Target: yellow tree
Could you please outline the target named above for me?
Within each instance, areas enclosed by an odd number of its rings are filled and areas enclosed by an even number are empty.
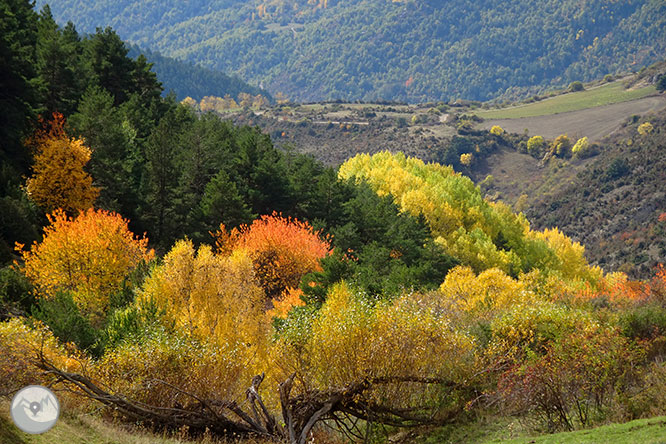
[[[209,246],[203,245],[196,251],[190,241],[182,240],[177,242],[171,250],[164,258],[164,263],[155,269],[146,281],[141,293],[141,299],[156,302],[165,309],[168,318],[189,335],[202,340],[208,340],[228,350],[233,350],[248,359],[264,356],[269,323],[263,314],[264,306],[263,291],[256,280],[252,261],[245,251],[236,251],[228,256],[214,254]]]
[[[489,269],[482,272],[477,276],[470,267],[458,266],[448,273],[444,282],[440,287],[440,291],[443,297],[466,312],[472,313],[478,317],[489,318],[498,311],[520,303],[534,303],[535,295],[527,289],[523,283],[508,276],[500,270],[496,268]]]
[[[638,127],[637,130],[640,135],[644,136],[652,132],[653,130],[653,125],[649,122],[645,122]]]
[[[93,179],[84,169],[91,156],[90,150],[84,146],[83,139],[75,139],[68,137],[64,130],[65,120],[61,114],[54,113],[53,121],[49,123],[51,129],[39,131],[27,142],[36,149],[32,176],[27,180],[27,191],[32,200],[49,212],[59,208],[63,209],[67,214],[74,215],[83,210],[91,208],[100,191],[92,185]]]
[[[538,135],[530,138],[527,143],[527,149],[529,154],[535,155],[541,152],[541,151],[545,145],[545,141],[543,137]]]
[[[500,136],[504,133],[504,131],[500,126],[496,125],[493,125],[490,130],[491,134],[495,135]]]
[[[152,259],[153,251],[147,249],[147,238],[136,238],[128,229],[128,221],[117,214],[101,210],[90,209],[71,219],[60,209],[48,216],[50,225],[45,228],[42,242],[33,244],[30,251],[22,251],[22,245],[16,245],[21,252],[24,262],[23,272],[36,286],[41,297],[51,298],[59,291],[70,291],[81,310],[95,320],[99,320],[108,306],[110,296],[121,289],[124,280],[140,262]]]

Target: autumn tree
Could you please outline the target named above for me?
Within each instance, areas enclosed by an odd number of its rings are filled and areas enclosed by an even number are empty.
[[[21,251],[24,262],[23,271],[35,285],[40,296],[44,298],[53,298],[60,291],[70,292],[79,308],[94,320],[99,320],[107,308],[112,294],[120,290],[125,278],[141,261],[149,261],[153,256],[153,251],[147,249],[147,238],[136,238],[127,228],[128,221],[119,215],[102,210],[90,209],[81,213],[75,218],[70,218],[61,210],[57,210],[48,216],[50,224],[45,228],[42,242],[33,244],[29,251]]]
[[[239,250],[227,256],[214,254],[210,246],[203,245],[196,250],[190,241],[180,240],[165,256],[162,264],[154,269],[145,282],[140,294],[140,299],[155,302],[166,310],[166,315],[181,329],[191,336],[201,339],[209,339],[218,345],[232,349],[242,343],[243,349],[248,351],[247,357],[257,353],[265,344],[266,324],[262,315],[264,307],[263,293],[256,280],[252,261],[245,251]]]
[[[533,136],[528,140],[527,145],[527,150],[530,155],[538,155],[544,147],[545,143],[543,136]]]
[[[93,179],[84,169],[91,156],[91,151],[84,145],[84,140],[70,138],[64,131],[65,121],[63,115],[55,113],[53,117],[53,121],[49,123],[50,129],[39,130],[28,143],[36,148],[35,162],[32,175],[27,182],[28,195],[48,212],[61,208],[68,214],[73,215],[92,206],[99,193],[99,189],[92,186]]]
[[[472,153],[465,153],[460,155],[460,163],[465,166],[470,166],[474,159],[474,157]]]
[[[651,133],[653,130],[653,125],[649,122],[644,122],[644,123],[638,126],[637,130],[640,135],[644,136]]]
[[[488,318],[494,315],[500,310],[522,303],[535,303],[535,295],[526,289],[523,283],[508,276],[498,269],[485,270],[477,276],[470,267],[456,267],[448,273],[444,282],[440,288],[442,296],[459,308],[480,318]]]
[[[330,243],[324,238],[307,223],[291,218],[285,218],[275,213],[270,216],[263,216],[255,221],[250,225],[243,225],[225,236],[226,231],[223,224],[215,235],[217,247],[221,251],[242,250],[247,251],[254,265],[255,272],[268,299],[279,299],[287,289],[297,288],[303,275],[309,272],[322,270],[318,261],[330,254]]]
[[[490,133],[497,136],[501,136],[504,132],[504,129],[502,128],[498,125],[491,126]]]

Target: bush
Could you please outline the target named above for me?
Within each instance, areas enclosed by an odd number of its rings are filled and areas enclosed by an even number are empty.
[[[504,132],[504,130],[500,127],[501,126],[495,125],[491,127],[490,132],[492,134],[497,136],[501,136]]]
[[[31,307],[35,300],[32,286],[29,280],[22,274],[12,267],[0,268],[0,307],[4,306],[10,309],[17,309],[25,312],[29,312]]]
[[[622,334],[628,338],[633,340],[642,339],[652,339],[662,335],[666,335],[666,308],[656,305],[651,304],[628,310],[622,313],[619,321]]]
[[[98,331],[90,325],[90,321],[83,315],[70,292],[59,292],[53,298],[47,299],[40,299],[37,306],[35,306],[32,313],[34,318],[43,322],[50,328],[54,336],[64,343],[75,343],[79,349],[88,351],[97,356],[101,355],[102,348],[98,342]]]
[[[237,349],[199,341],[192,338],[179,335],[156,334],[141,343],[126,342],[105,354],[91,370],[93,377],[114,391],[137,401],[164,408],[173,408],[179,405],[188,409],[192,399],[182,393],[187,392],[205,399],[214,399],[224,401],[231,401],[243,398],[249,380],[259,372],[255,363],[236,355]]]
[[[543,136],[533,136],[528,140],[527,145],[527,152],[533,156],[538,157],[545,145],[545,142]]]
[[[596,144],[590,144],[586,136],[577,141],[572,148],[572,154],[578,158],[582,159],[591,157],[597,155],[599,152],[599,146]]]
[[[654,129],[653,125],[649,122],[646,122],[638,126],[637,130],[640,135],[644,136],[651,133]]]
[[[600,327],[576,332],[563,336],[548,347],[546,354],[528,360],[524,365],[512,368],[503,375],[498,385],[498,393],[509,409],[516,413],[533,414],[550,431],[561,429],[571,430],[576,425],[586,426],[603,419],[613,402],[616,385],[621,385],[634,376],[632,369],[639,356],[630,345],[627,340],[612,329]]]
[[[564,134],[557,137],[552,143],[550,149],[550,153],[559,157],[569,157],[571,154],[571,149],[572,145],[570,140],[566,134]]]
[[[537,304],[517,304],[491,322],[492,338],[488,351],[489,357],[493,360],[501,359],[516,364],[520,364],[529,356],[539,356],[547,353],[552,344],[577,331],[581,332],[594,328],[595,324],[588,313],[580,310],[571,310],[553,303],[541,302]]]
[[[110,316],[105,330],[102,335],[102,340],[105,350],[112,350],[117,348],[126,342],[139,343],[143,340],[148,340],[153,334],[162,331],[166,325],[168,327],[166,331],[173,330],[173,325],[169,325],[168,321],[164,319],[165,311],[160,309],[153,301],[148,301],[117,310]]]
[[[618,410],[615,421],[625,421],[662,415],[666,409],[666,363],[661,361],[651,363],[645,367],[644,372],[640,379],[631,387],[618,394],[616,401]]]
[[[568,91],[573,92],[584,91],[585,89],[583,83],[579,81],[575,81],[571,83],[570,84],[568,90]]]
[[[626,160],[622,158],[615,158],[608,167],[604,176],[604,181],[610,181],[615,180],[629,173],[630,172],[630,168]]]
[[[55,378],[47,375],[35,366],[36,353],[41,350],[47,359],[66,371],[78,371],[79,363],[83,364],[86,360],[80,356],[78,361],[69,358],[64,348],[58,344],[54,337],[48,330],[38,323],[32,328],[26,325],[19,319],[13,319],[7,322],[0,322],[0,376],[0,395],[9,394],[27,385],[34,384],[50,385],[55,382]]]
[[[666,91],[666,74],[662,74],[658,79],[656,83],[656,87],[658,91],[662,92]]]

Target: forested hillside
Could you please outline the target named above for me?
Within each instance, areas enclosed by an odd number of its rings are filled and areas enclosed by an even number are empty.
[[[394,100],[417,102],[463,98],[468,99],[525,96],[553,85],[565,85],[574,80],[584,81],[648,65],[666,51],[666,5],[661,0],[591,1],[479,1],[443,2],[424,0],[365,0],[329,1],[295,0],[251,1],[225,0],[188,2],[168,1],[164,2],[52,0],[50,4],[58,21],[63,24],[72,19],[84,32],[93,32],[100,22],[114,26],[123,39],[165,54],[238,75],[245,80],[300,101],[331,99]]]
[[[221,72],[171,58],[149,50],[143,50],[135,46],[130,46],[128,55],[134,59],[143,54],[152,65],[152,71],[156,73],[166,92],[175,92],[177,100],[181,101],[188,96],[198,101],[207,96],[223,97],[227,95],[238,101],[242,92],[255,96],[260,94],[270,101],[272,96],[266,91],[260,88],[252,86],[236,76],[229,76]]]

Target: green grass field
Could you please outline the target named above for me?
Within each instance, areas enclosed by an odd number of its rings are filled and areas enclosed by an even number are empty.
[[[434,430],[424,436],[419,434],[409,442],[428,444],[462,443],[473,444],[598,444],[653,444],[666,443],[666,417],[657,417],[620,424],[613,424],[592,429],[572,432],[535,436],[523,435],[519,427],[508,418],[496,418],[484,424],[476,423],[459,426],[449,426]],[[140,431],[131,431],[89,416],[74,416],[70,414],[64,414],[52,430],[42,435],[29,435],[18,430],[9,418],[8,403],[3,402],[0,414],[0,443],[5,444],[146,444],[193,444],[193,441],[156,436]],[[235,441],[239,444],[267,444],[260,440]],[[196,444],[216,444],[217,440],[201,439]],[[509,438],[517,435],[521,437]]]
[[[185,441],[151,435],[144,432],[130,432],[119,427],[108,424],[98,419],[86,416],[74,417],[70,415],[63,415],[53,429],[41,435],[32,435],[22,432],[14,425],[9,416],[9,404],[3,404],[4,411],[0,415],[0,444],[51,444],[55,443],[62,444],[186,444]]]
[[[528,104],[493,110],[475,110],[475,114],[485,119],[513,119],[549,115],[592,108],[600,106],[640,99],[656,93],[656,88],[652,86],[631,90],[624,89],[623,83],[619,81],[579,92],[563,94],[536,102]]]
[[[593,429],[534,437],[513,439],[508,441],[487,441],[487,443],[524,444],[530,443],[539,444],[600,444],[604,443],[613,444],[655,444],[666,443],[666,417],[657,417],[649,419],[638,420],[622,424],[614,424]]]
[[[414,441],[425,444],[456,444],[460,443],[473,444],[639,444],[666,444],[666,417],[657,417],[633,421],[622,424],[612,424],[591,429],[551,434],[537,435],[526,433],[518,423],[507,418],[500,417],[461,426],[449,426],[434,430],[422,440]]]

